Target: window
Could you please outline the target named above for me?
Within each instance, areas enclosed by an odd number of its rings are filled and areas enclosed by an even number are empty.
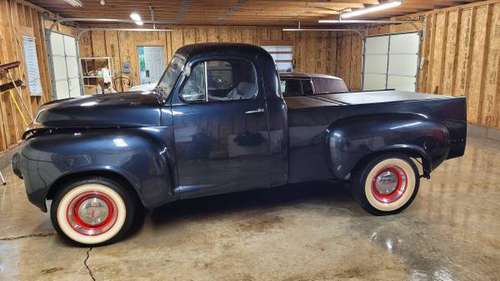
[[[313,90],[311,80],[307,80],[309,79],[305,80],[302,80],[303,94],[307,96],[309,95],[313,95]]]
[[[48,36],[50,41],[50,50],[49,55],[52,63],[53,93],[54,99],[60,99],[80,96],[82,92],[79,75],[79,68],[77,47],[75,38],[67,35],[51,31]]]
[[[185,83],[180,93],[180,97],[187,102],[203,102],[226,101],[234,100],[251,99],[256,96],[258,91],[257,76],[254,66],[248,62],[240,60],[213,60],[196,64],[191,70],[188,80]]]
[[[280,72],[292,72],[293,70],[293,48],[292,46],[282,45],[272,45],[270,46],[262,46],[273,58],[276,64],[277,70]]]
[[[300,80],[294,79],[290,80],[282,80],[281,83],[281,88],[284,92],[283,91],[284,96],[288,97],[301,96],[302,96],[302,88]]]
[[[162,91],[164,95],[168,96],[171,92],[184,66],[184,60],[176,56],[171,60],[171,61],[163,75],[158,84],[158,88]]]
[[[317,94],[339,93],[343,93],[348,92],[348,89],[345,83],[342,79],[320,78],[313,78],[316,91]]]
[[[364,90],[371,90],[392,89],[412,91],[416,90],[417,75],[419,60],[420,38],[420,33],[416,33],[395,34],[380,36],[368,37],[365,42],[363,85]]]
[[[307,79],[283,79],[285,80],[281,80],[281,88],[283,92],[283,96],[288,97],[304,96],[308,96],[313,95],[313,89],[312,85],[311,80]]]

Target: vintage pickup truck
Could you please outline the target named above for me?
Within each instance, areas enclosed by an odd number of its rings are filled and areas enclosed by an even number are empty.
[[[177,51],[155,90],[148,94],[122,93],[54,101],[41,107],[33,127],[25,132],[21,152],[13,157],[13,171],[24,180],[29,200],[43,211],[47,211],[47,201],[51,200],[51,217],[54,227],[62,236],[79,243],[92,245],[110,243],[126,234],[143,208],[153,208],[175,200],[318,180],[351,180],[353,195],[368,212],[378,215],[395,214],[408,207],[416,196],[421,176],[427,178],[444,160],[463,156],[466,142],[466,99],[393,91],[283,98],[280,93],[280,81],[272,57],[260,47],[241,44],[199,44],[182,47]]]

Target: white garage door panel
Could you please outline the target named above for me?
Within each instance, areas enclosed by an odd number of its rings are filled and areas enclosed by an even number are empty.
[[[366,54],[386,54],[387,52],[388,47],[389,43],[389,39],[387,35],[383,37],[371,37],[366,39],[366,45],[365,50],[366,48]]]
[[[52,32],[50,36],[50,40],[51,52],[53,56],[58,56],[56,55],[63,56],[64,56],[64,48],[63,37],[62,35],[58,33]]]
[[[418,54],[419,52],[420,37],[419,37],[418,33],[409,33],[406,34],[391,35],[390,44],[390,53],[392,54],[397,53]]]
[[[52,65],[52,77],[55,82],[53,85],[53,98],[58,99],[80,96],[82,93],[81,85],[79,79],[79,60],[76,40],[74,37],[52,31],[47,31],[48,36],[46,37],[50,38],[50,50],[49,54]]]
[[[80,88],[80,83],[79,78],[74,78],[70,80],[69,81],[69,95],[72,97],[77,97],[81,95]]]
[[[64,44],[65,52],[66,56],[72,56],[76,57],[77,56],[76,47],[76,42],[74,38],[68,36],[64,36]]]
[[[78,66],[78,62],[77,57],[67,57],[67,68],[68,78],[77,78],[78,76],[79,71]]]
[[[69,97],[69,93],[68,84],[67,80],[63,80],[61,81],[57,81],[56,84],[56,90],[58,94],[57,98],[60,99],[68,98]]]
[[[387,55],[366,55],[365,58],[366,63],[365,72],[368,74],[382,74],[386,72],[387,70]]]
[[[365,42],[363,90],[376,90],[391,89],[411,91],[415,91],[415,83],[418,71],[420,42],[420,33],[393,34],[371,37],[367,38]]]
[[[382,74],[365,74],[364,77],[364,89],[367,90],[374,90],[385,89],[386,81],[386,76]]]
[[[62,57],[56,56],[52,58],[54,75],[55,80],[67,79],[67,74],[66,61],[64,57]]]
[[[418,55],[391,55],[389,63],[389,72],[388,70],[389,75],[411,76],[415,77],[418,65]]]
[[[392,76],[388,76],[388,88],[391,89],[395,89],[403,91],[414,91],[416,90],[415,85],[416,79],[411,77]]]

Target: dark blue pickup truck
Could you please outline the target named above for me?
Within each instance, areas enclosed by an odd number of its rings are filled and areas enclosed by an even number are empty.
[[[131,93],[113,94],[55,101],[42,106],[32,127],[25,132],[21,152],[13,157],[13,171],[24,180],[29,200],[43,211],[47,211],[46,201],[51,200],[51,219],[56,230],[65,237],[82,244],[100,244],[114,242],[125,234],[143,208],[153,208],[175,200],[318,180],[351,180],[353,195],[368,212],[378,215],[395,214],[409,206],[417,194],[421,177],[427,177],[444,161],[464,154],[466,139],[466,99],[393,91],[293,97],[284,99],[280,93],[280,80],[272,57],[260,47],[240,44],[199,44],[186,46],[178,50],[154,91],[146,94]]]

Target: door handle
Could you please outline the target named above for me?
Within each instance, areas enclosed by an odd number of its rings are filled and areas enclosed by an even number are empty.
[[[245,114],[249,115],[252,114],[262,113],[264,112],[264,108],[259,108],[255,110],[246,111]]]

